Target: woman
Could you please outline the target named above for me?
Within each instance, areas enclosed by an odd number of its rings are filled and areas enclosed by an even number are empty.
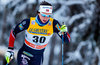
[[[11,31],[9,39],[9,43],[8,50],[5,55],[7,62],[8,64],[13,58],[14,54],[13,49],[14,51],[14,43],[16,36],[19,32],[21,32],[25,30],[25,41],[23,45],[19,51],[18,52],[17,61],[18,59],[18,65],[41,65],[43,62],[43,53],[47,44],[48,43],[50,38],[52,37],[53,33],[57,33],[60,37],[63,36],[59,33],[61,32],[65,32],[64,35],[64,41],[67,43],[69,43],[70,39],[70,35],[68,33],[66,25],[63,25],[61,26],[58,21],[52,18],[51,19],[52,9],[53,9],[51,4],[45,1],[43,1],[40,5],[39,7],[38,14],[36,17],[32,17],[29,19],[25,19],[21,22],[12,30]]]

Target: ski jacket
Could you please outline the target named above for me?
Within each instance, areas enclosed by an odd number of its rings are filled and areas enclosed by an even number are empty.
[[[46,23],[42,23],[39,17],[40,16],[35,16],[37,17],[30,17],[30,19],[24,19],[23,21],[16,25],[16,27],[12,29],[10,34],[9,41],[9,47],[7,48],[13,49],[14,47],[14,42],[17,34],[23,31],[25,31],[25,45],[26,45],[31,48],[34,49],[39,50],[44,49],[47,45],[49,41],[53,34],[53,33],[57,33],[61,39],[62,37],[63,36],[59,34],[61,25],[60,25],[58,21],[52,18],[49,19]],[[68,32],[67,31],[64,35],[64,41],[65,43],[69,43],[70,41],[70,36]]]

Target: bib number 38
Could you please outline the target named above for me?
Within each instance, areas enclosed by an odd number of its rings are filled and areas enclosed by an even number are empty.
[[[44,36],[39,37],[37,36],[33,36],[33,42],[38,43],[39,42],[40,43],[44,43],[46,39]]]

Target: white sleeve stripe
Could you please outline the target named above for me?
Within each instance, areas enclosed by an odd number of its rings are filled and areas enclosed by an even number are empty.
[[[13,30],[11,30],[11,33],[14,39],[15,39],[15,37],[13,33]]]

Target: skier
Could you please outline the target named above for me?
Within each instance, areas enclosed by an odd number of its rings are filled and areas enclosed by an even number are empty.
[[[53,33],[57,33],[61,39],[62,37],[61,32],[66,32],[62,34],[64,35],[64,37],[64,39],[63,37],[65,43],[69,43],[70,41],[70,36],[67,29],[66,25],[63,25],[61,26],[58,21],[52,18],[51,19],[52,10],[53,8],[51,4],[45,1],[42,1],[39,6],[38,15],[35,17],[30,17],[30,19],[25,19],[21,22],[19,24],[18,23],[16,27],[12,29],[10,34],[9,41],[8,49],[5,55],[5,57],[8,64],[13,58],[14,56],[14,43],[16,36],[19,32],[21,32],[25,30],[25,41],[23,45],[19,51],[18,52],[17,59],[18,65],[41,65],[43,62],[43,53],[45,49],[45,48],[47,45],[50,38],[52,37]]]

